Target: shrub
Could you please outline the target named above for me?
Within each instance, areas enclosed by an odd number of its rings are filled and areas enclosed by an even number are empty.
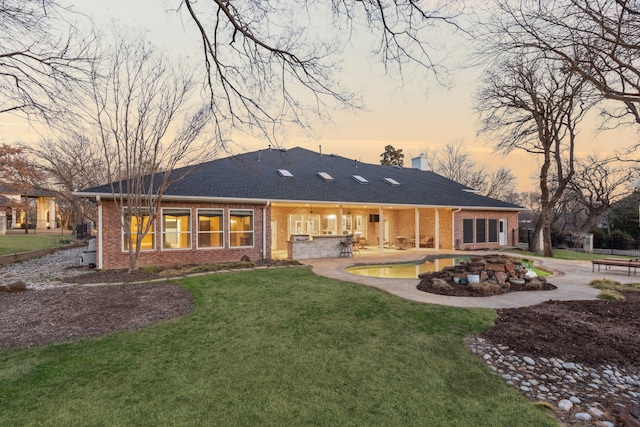
[[[141,268],[141,271],[146,274],[156,274],[163,270],[163,268],[157,265],[149,265],[151,266],[146,266]]]
[[[525,282],[525,289],[534,290],[538,290],[542,289],[542,282],[538,280],[530,280],[532,281]]]
[[[589,232],[593,234],[594,243],[594,247],[599,248],[607,248],[609,241],[609,236],[605,229],[598,228],[592,228]]]
[[[439,289],[447,291],[449,291],[453,289],[451,285],[445,280],[441,278],[434,278],[432,281],[432,285],[434,289]]]
[[[476,293],[482,296],[488,296],[500,294],[500,287],[498,284],[489,282],[483,282],[481,283],[476,283],[468,285],[471,290]]]
[[[611,248],[623,250],[630,249],[634,246],[634,239],[627,233],[621,230],[613,230],[611,233]]]
[[[636,292],[640,292],[640,283],[631,283],[627,284],[623,284],[618,287],[617,290],[623,291]]]
[[[611,289],[604,289],[597,297],[603,300],[614,301],[618,301],[625,300],[625,297],[615,290]]]
[[[593,280],[590,282],[590,286],[594,287],[594,288],[602,290],[609,289],[616,289],[619,285],[620,287],[620,282],[615,281],[608,279],[603,279],[597,279]]]

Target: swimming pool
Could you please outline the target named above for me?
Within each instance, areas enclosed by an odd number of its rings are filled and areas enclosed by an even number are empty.
[[[369,277],[388,278],[398,278],[417,279],[419,274],[430,272],[439,271],[446,267],[451,267],[470,260],[468,256],[461,256],[443,255],[441,256],[432,256],[420,261],[413,263],[406,263],[371,265],[349,267],[345,270],[350,273]]]

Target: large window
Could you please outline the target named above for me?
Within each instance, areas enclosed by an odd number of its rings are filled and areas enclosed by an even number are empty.
[[[294,234],[305,234],[316,235],[321,233],[320,225],[320,215],[314,214],[308,214],[303,215],[299,214],[288,214],[289,230],[289,235]]]
[[[163,249],[187,249],[191,248],[191,209],[162,209],[162,216]]]
[[[490,219],[488,220],[489,224],[489,230],[488,241],[492,243],[498,242],[498,220],[496,219]]]
[[[463,219],[463,243],[468,244],[474,243],[474,234],[473,219]]]
[[[141,250],[155,250],[155,222],[151,221],[151,216],[147,213],[143,213],[140,218],[139,218],[134,215],[131,219],[131,226],[130,230],[132,239],[132,245],[135,247],[138,238],[141,238]],[[123,249],[128,252],[129,249],[129,243],[124,229],[122,230],[123,244]],[[143,237],[142,235],[147,226],[148,224],[150,227],[147,233]]]
[[[198,219],[197,242],[199,248],[215,248],[224,247],[224,232],[223,209],[200,209],[197,211]]]
[[[254,214],[252,210],[230,210],[229,214],[230,226],[230,246],[232,247],[253,246],[254,238],[254,219],[253,221]]]
[[[486,241],[486,219],[482,218],[483,219],[476,219],[476,243],[485,243]]]

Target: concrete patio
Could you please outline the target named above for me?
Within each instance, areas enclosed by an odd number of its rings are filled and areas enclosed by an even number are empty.
[[[349,273],[344,269],[352,265],[408,262],[417,261],[431,255],[452,255],[465,256],[477,254],[484,255],[496,252],[486,252],[418,250],[404,250],[402,251],[386,251],[382,253],[372,253],[373,251],[347,258],[338,258],[305,260],[304,262],[312,267],[314,272],[318,275],[377,288],[406,299],[420,302],[462,307],[495,308],[510,308],[534,305],[549,300],[587,300],[596,299],[600,291],[589,286],[590,281],[604,277],[624,283],[639,282],[640,278],[628,277],[625,271],[610,270],[592,273],[591,261],[572,261],[526,256],[527,259],[534,260],[536,265],[554,273],[546,279],[558,288],[551,291],[538,291],[516,292],[488,297],[456,297],[433,294],[417,290],[418,279],[389,279],[369,277]],[[504,253],[511,256],[518,256],[513,253]]]

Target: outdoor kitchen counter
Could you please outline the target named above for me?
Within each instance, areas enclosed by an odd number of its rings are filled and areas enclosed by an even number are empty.
[[[341,242],[345,241],[346,236],[336,235],[324,235],[312,236],[305,239],[299,235],[294,235],[292,240],[287,241],[287,255],[289,259],[300,260],[308,259],[329,258],[340,257],[343,246]]]

